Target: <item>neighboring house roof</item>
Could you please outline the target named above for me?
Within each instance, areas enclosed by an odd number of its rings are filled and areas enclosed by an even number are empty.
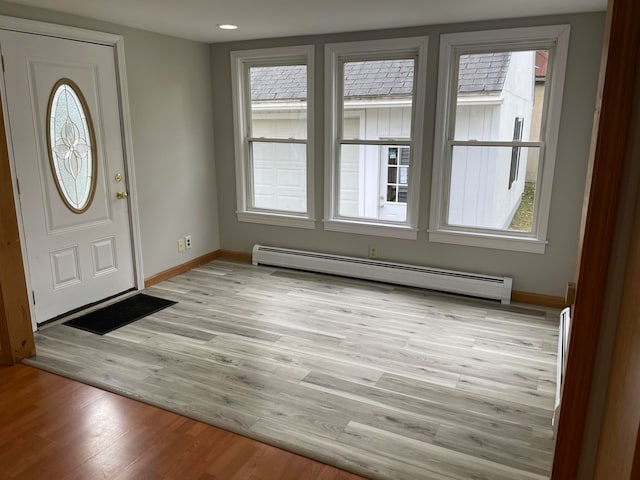
[[[412,94],[413,86],[413,60],[394,60],[387,61],[348,62],[345,66],[345,89],[344,96],[348,98],[360,97],[407,96]],[[304,66],[280,66],[276,67],[251,67],[251,100],[290,100],[306,98],[306,72]]]
[[[383,61],[350,62],[345,64],[344,81],[344,97],[349,98],[376,97],[404,97],[412,94],[413,86],[413,60],[387,60]],[[306,66],[270,66],[250,68],[251,82],[251,100],[293,100],[306,98]],[[502,91],[510,60],[510,52],[499,53],[464,55],[460,56],[459,93],[498,93]]]
[[[251,67],[250,71],[251,81],[251,96],[252,100],[282,100],[305,99],[307,95],[307,82],[306,66],[302,65],[294,65],[292,66]]]
[[[497,53],[462,55],[460,57],[458,91],[461,93],[471,93],[476,94],[480,93],[491,94],[495,94],[501,92],[503,88],[509,66],[511,54],[510,52]]]
[[[413,91],[413,82],[414,60],[388,60],[382,61],[350,62],[344,65],[344,96],[348,98],[358,97],[403,96],[411,95]]]

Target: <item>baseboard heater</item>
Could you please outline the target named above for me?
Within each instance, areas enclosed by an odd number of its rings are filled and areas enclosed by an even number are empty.
[[[269,265],[377,281],[490,299],[499,300],[504,304],[510,303],[512,281],[511,277],[500,277],[432,268],[371,259],[343,256],[258,245],[254,245],[252,255],[252,264],[257,265]]]

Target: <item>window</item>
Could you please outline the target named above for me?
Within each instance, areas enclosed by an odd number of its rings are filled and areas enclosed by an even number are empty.
[[[236,163],[237,209],[238,220],[243,221],[315,229],[313,195],[313,46],[295,47],[232,52],[232,87],[234,107]]]
[[[518,180],[518,174],[520,166],[520,156],[521,146],[512,146],[511,159],[509,177],[509,190],[513,185],[514,181]],[[522,135],[523,133],[524,118],[516,116],[514,120],[514,132],[513,137],[514,143],[523,139]]]
[[[47,109],[47,140],[48,152],[54,181],[64,203],[73,213],[82,213],[90,208],[95,192],[97,163],[96,146],[94,130],[86,100],[79,88],[72,80],[64,78],[55,83],[50,96]]]
[[[382,172],[384,181],[383,192],[386,191],[386,202],[406,205],[408,193],[408,180],[409,148],[397,146],[395,147],[386,147],[382,149],[385,157],[383,165],[386,165],[386,172]]]
[[[426,37],[333,44],[326,45],[326,134],[325,229],[330,230],[414,239],[417,235],[417,214],[421,159],[426,65]]]
[[[569,33],[569,26],[552,26],[441,35],[441,43],[436,135],[434,154],[432,196],[429,237],[431,241],[540,253],[544,253],[548,220]]]

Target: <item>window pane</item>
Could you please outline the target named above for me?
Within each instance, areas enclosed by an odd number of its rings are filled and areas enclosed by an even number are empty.
[[[387,183],[394,183],[394,185],[397,181],[397,167],[393,166],[389,166],[387,175],[388,175],[387,179]]]
[[[86,103],[80,91],[75,89],[73,84],[66,80],[61,80],[54,87],[49,100],[48,110],[50,115],[49,122],[49,136],[48,140],[49,156],[58,190],[68,208],[77,213],[81,212],[89,208],[96,185],[95,158],[95,141],[90,118],[85,110]]]
[[[252,142],[252,149],[253,207],[259,209],[281,210],[292,212],[306,212],[307,197],[306,184],[306,145],[302,144],[259,142]]]
[[[397,186],[393,185],[388,185],[387,188],[387,202],[396,202],[397,200]]]
[[[414,59],[345,62],[343,70],[343,138],[356,139],[369,139],[409,138],[411,133],[414,75]],[[355,110],[364,112],[364,128],[355,130],[349,126]]]
[[[403,184],[407,184],[408,182],[408,168],[402,167],[400,169],[400,183]]]
[[[452,154],[451,177],[449,201],[448,221],[450,225],[531,232],[533,219],[538,171],[538,162],[539,148],[505,147],[454,146]]]
[[[407,202],[408,191],[408,187],[406,186],[399,186],[398,189],[398,202],[405,203]]]
[[[249,69],[251,100],[251,137],[306,139],[307,135],[307,67],[303,65],[253,67]]]
[[[338,212],[339,216],[390,221],[406,222],[407,218],[408,178],[407,167],[399,167],[393,164],[394,159],[404,155],[409,159],[409,147],[369,145],[340,145]]]
[[[548,52],[531,50],[460,55],[459,62],[455,127],[455,140],[482,140],[511,141],[516,139],[514,126],[518,118],[522,122],[520,140],[527,141],[536,141],[540,139],[540,129],[542,117],[547,68]]]

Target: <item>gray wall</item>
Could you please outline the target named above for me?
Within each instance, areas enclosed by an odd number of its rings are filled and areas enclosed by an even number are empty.
[[[122,35],[124,39],[140,220],[144,276],[149,276],[220,248],[213,140],[210,58],[208,45],[87,19],[8,3],[0,1],[0,14],[79,27]],[[187,234],[192,234],[193,248],[182,253],[177,252],[177,238]]]
[[[604,13],[583,14],[446,25],[378,31],[215,44],[211,46],[214,114],[221,240],[222,248],[248,252],[255,243],[366,257],[368,245],[377,245],[381,259],[407,262],[431,266],[513,276],[515,290],[563,296],[567,281],[575,279],[578,236],[590,141],[604,25]],[[324,43],[398,37],[414,35],[429,35],[429,49],[424,137],[425,152],[422,170],[419,226],[421,230],[417,241],[403,240],[324,231],[319,220],[314,231],[237,222],[235,212],[236,208],[232,104],[229,53],[235,50],[309,44],[316,46],[316,95],[315,141],[316,215],[318,220],[323,219],[323,167],[324,163],[323,126],[324,84],[323,55]],[[450,245],[429,242],[427,237],[435,116],[439,35],[443,33],[561,23],[571,24],[571,35],[559,141],[548,233],[548,246],[545,255]]]

